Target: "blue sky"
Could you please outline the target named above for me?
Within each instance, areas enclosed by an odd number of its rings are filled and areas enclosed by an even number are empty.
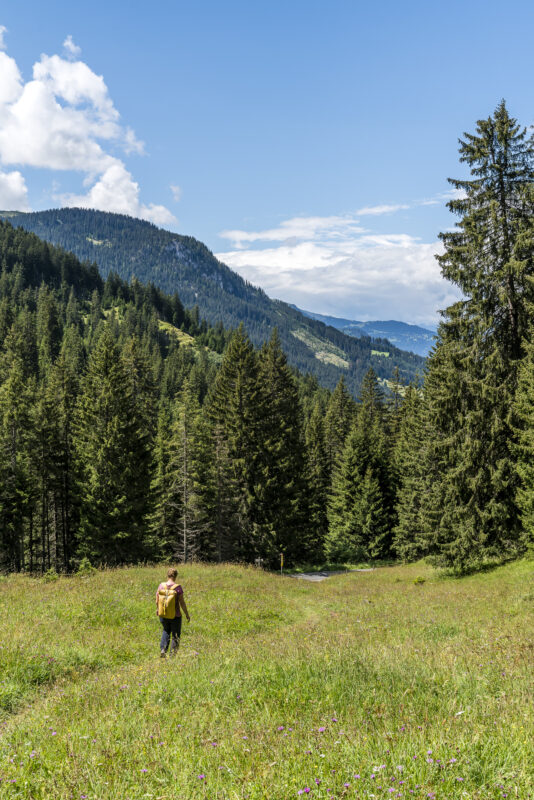
[[[354,0],[272,0],[268,3],[165,0],[153,5],[138,2],[44,3],[4,0],[0,12],[0,208],[40,209],[72,204],[124,211],[204,241],[220,258],[269,294],[318,312],[358,319],[394,318],[424,324],[435,322],[438,310],[456,298],[456,289],[442,280],[433,256],[439,249],[437,234],[455,223],[445,206],[449,189],[446,177],[464,174],[458,162],[457,139],[505,97],[511,112],[525,125],[532,124],[532,37],[534,9],[531,3],[512,0],[506,5],[488,0],[365,3]]]

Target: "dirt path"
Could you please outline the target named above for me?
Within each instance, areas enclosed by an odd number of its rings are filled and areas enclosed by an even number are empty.
[[[319,582],[324,580],[329,577],[336,575],[353,573],[354,572],[369,572],[374,571],[374,568],[367,568],[365,569],[342,570],[336,571],[329,571],[313,572],[293,574],[289,576],[293,578],[307,580],[313,582]]]

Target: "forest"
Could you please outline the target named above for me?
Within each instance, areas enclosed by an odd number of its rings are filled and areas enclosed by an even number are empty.
[[[0,223],[0,565],[1,571],[70,572],[89,566],[152,562],[159,559],[254,562],[258,558],[273,567],[283,552],[287,565],[429,559],[435,564],[461,573],[520,556],[534,546],[534,348],[532,330],[534,259],[534,141],[509,113],[504,103],[460,141],[460,159],[470,170],[469,178],[450,181],[457,191],[448,208],[458,217],[455,229],[440,235],[445,249],[439,259],[443,275],[462,289],[463,299],[446,310],[422,380],[405,384],[397,372],[386,395],[374,369],[367,370],[356,399],[342,377],[332,391],[289,365],[276,328],[255,348],[243,325],[230,329],[201,320],[198,309],[185,309],[180,297],[110,272],[105,280],[94,266],[6,222]]]

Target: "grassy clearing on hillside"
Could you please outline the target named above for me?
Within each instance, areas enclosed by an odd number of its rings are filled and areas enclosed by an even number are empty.
[[[88,578],[61,578],[53,584],[16,575],[0,581],[0,612],[3,620],[0,661],[0,797],[29,800],[225,799],[278,800],[308,795],[313,798],[493,798],[534,796],[532,766],[534,762],[532,685],[534,612],[533,563],[521,562],[462,580],[443,577],[422,564],[340,576],[312,584],[236,566],[190,566],[180,572],[193,622],[184,631],[180,653],[175,660],[159,660],[159,629],[153,596],[164,569],[136,568],[104,572]]]

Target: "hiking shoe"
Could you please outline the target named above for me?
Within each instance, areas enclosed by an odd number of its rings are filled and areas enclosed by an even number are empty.
[[[160,658],[166,658],[166,652],[165,650],[161,650],[160,654]]]

